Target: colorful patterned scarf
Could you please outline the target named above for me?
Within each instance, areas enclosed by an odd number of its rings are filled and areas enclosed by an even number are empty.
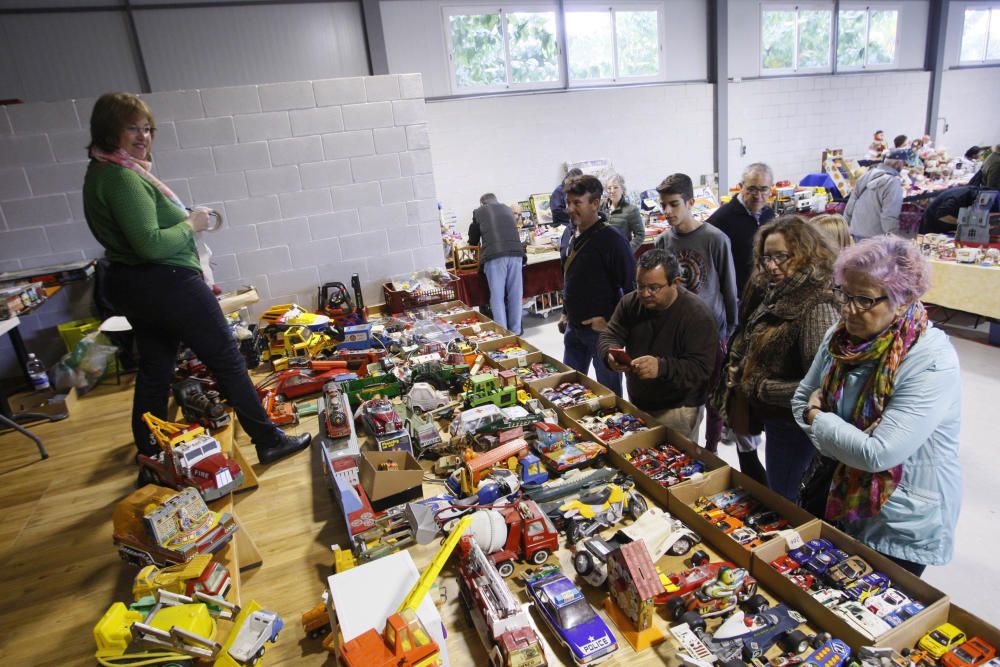
[[[90,150],[89,156],[97,161],[113,163],[130,170],[136,173],[159,190],[162,194],[187,215],[187,209],[174,192],[151,172],[151,162],[138,159],[128,154],[125,150],[120,148],[113,152],[105,152],[95,147]]]
[[[840,322],[831,338],[828,350],[834,361],[823,380],[821,400],[824,411],[833,411],[842,398],[848,375],[853,368],[862,363],[874,361],[878,363],[865,382],[852,409],[850,422],[867,433],[879,423],[886,402],[892,394],[896,373],[904,357],[926,329],[928,322],[926,310],[920,302],[914,302],[900,318],[874,339],[858,342],[846,330],[844,320]],[[896,488],[902,476],[902,463],[887,471],[871,473],[855,469],[840,462],[834,472],[825,512],[826,520],[848,522],[875,517]]]

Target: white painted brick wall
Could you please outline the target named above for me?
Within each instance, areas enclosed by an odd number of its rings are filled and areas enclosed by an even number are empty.
[[[210,205],[224,210],[225,227],[204,237],[212,249],[215,279],[226,290],[252,282],[263,298],[254,310],[259,313],[270,304],[294,300],[313,308],[317,283],[348,280],[358,272],[368,302],[381,302],[381,282],[392,275],[443,263],[440,238],[435,234],[437,210],[421,75],[415,74],[238,86],[212,89],[162,92],[143,95],[155,117],[158,130],[154,144],[154,171],[189,205]],[[89,114],[96,97],[52,103],[0,107],[0,271],[42,266],[103,254],[84,220],[81,188],[87,164]],[[53,324],[87,314],[56,308],[49,315]],[[24,327],[29,348],[33,336],[56,335]]]

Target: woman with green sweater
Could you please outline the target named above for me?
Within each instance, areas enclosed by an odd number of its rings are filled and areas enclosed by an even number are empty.
[[[614,173],[609,179],[605,187],[607,195],[605,202],[605,210],[608,224],[618,230],[629,243],[633,253],[642,245],[645,233],[641,215],[637,207],[627,201],[625,196],[626,188],[623,176]]]
[[[187,210],[174,193],[150,171],[150,154],[156,128],[152,114],[142,99],[127,93],[106,93],[96,101],[90,121],[89,164],[83,188],[84,210],[89,229],[104,247],[109,264],[108,281],[111,300],[117,312],[127,317],[134,332],[139,358],[131,425],[138,450],[152,456],[160,451],[141,417],[147,412],[164,419],[179,345],[184,343],[206,364],[258,451],[260,462],[266,463],[306,447],[312,438],[307,434],[288,437],[266,416],[213,292],[203,280],[194,235],[209,228],[209,209]]]

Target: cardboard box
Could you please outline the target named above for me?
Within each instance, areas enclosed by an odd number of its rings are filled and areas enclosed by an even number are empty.
[[[788,520],[794,529],[816,520],[811,514],[791,503],[773,491],[743,474],[728,467],[711,471],[700,480],[689,480],[668,489],[669,500],[668,510],[702,537],[733,563],[741,567],[749,567],[752,553],[702,517],[693,507],[698,498],[711,496],[733,488],[744,488],[766,508],[773,510]]]
[[[463,324],[459,325],[460,322],[473,321],[481,323],[489,323],[493,322],[490,318],[478,311],[470,309],[463,312],[440,316],[442,320],[461,326],[469,326],[469,324]]]
[[[967,638],[978,636],[1000,650],[1000,630],[979,617],[954,604],[943,604],[939,601],[932,610],[929,608],[913,617],[890,633],[889,642],[885,646],[890,646],[898,651],[904,648],[914,648],[923,636],[941,624],[947,622],[954,625],[965,633]]]
[[[614,466],[624,471],[633,478],[646,495],[655,500],[662,507],[667,507],[669,502],[667,487],[650,478],[632,464],[628,458],[637,450],[655,447],[665,443],[672,445],[705,465],[705,474],[711,471],[727,467],[726,463],[715,455],[685,438],[672,429],[661,425],[657,428],[632,434],[631,437],[612,443],[607,456]]]
[[[424,470],[409,452],[391,451],[387,452],[365,451],[361,455],[360,470],[361,484],[375,510],[380,511],[398,504],[421,498]],[[379,470],[378,465],[390,461],[396,462],[398,470]]]
[[[873,639],[862,634],[770,566],[770,562],[789,551],[785,540],[775,539],[754,549],[752,553],[751,573],[783,599],[799,610],[815,624],[846,642],[854,649],[864,645],[891,646],[897,649],[914,645],[924,633],[943,622],[943,611],[947,606],[947,597],[941,592],[900,567],[884,556],[823,521],[816,519],[806,525],[797,528],[797,532],[804,542],[811,539],[824,538],[850,555],[862,556],[875,570],[887,574],[894,587],[925,605],[926,609],[897,627]],[[914,633],[918,633],[912,643],[906,644]]]
[[[487,353],[491,351],[495,351],[508,346],[519,346],[529,353],[539,352],[538,349],[520,337],[512,335],[483,343],[478,346],[480,353],[484,355],[487,359],[491,359]],[[512,360],[516,363],[516,357]]]
[[[428,306],[429,311],[440,313],[449,311],[457,307],[462,307],[469,311],[474,311],[473,307],[458,299],[449,301]]]
[[[458,327],[458,332],[467,339],[479,334],[490,332],[494,332],[502,338],[513,336],[513,333],[496,323],[491,321],[485,322],[478,322],[472,325],[462,325]]]
[[[614,445],[621,447],[630,447],[629,441],[636,436],[651,430],[657,432],[658,441],[662,441],[666,437],[665,428],[649,415],[628,402],[612,393],[608,395],[600,396],[595,406],[592,402],[587,404],[570,407],[565,410],[566,414],[579,430],[586,432],[594,440],[610,447]],[[595,413],[600,409],[616,409],[622,413],[634,415],[642,420],[648,426],[647,431],[640,431],[628,433],[621,438],[611,442],[606,442],[600,439],[581,422],[581,418]]]
[[[613,392],[586,375],[571,370],[564,373],[560,373],[538,380],[527,383],[529,393],[538,398],[544,407],[556,409],[561,416],[565,413],[564,409],[556,406],[541,395],[542,389],[553,388],[565,382],[573,382],[578,383],[586,387],[597,396],[597,401],[592,401],[596,406],[602,397],[614,396]]]

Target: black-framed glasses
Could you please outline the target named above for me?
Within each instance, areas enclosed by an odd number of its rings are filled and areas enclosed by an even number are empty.
[[[765,196],[769,194],[771,190],[771,186],[743,186],[743,190],[750,194],[754,194],[762,196]]]
[[[655,284],[650,285],[637,285],[637,290],[640,294],[647,293],[652,295],[657,293],[667,286],[664,284],[659,285]]]
[[[761,266],[766,267],[772,263],[779,267],[784,266],[791,258],[791,253],[780,252],[772,255],[761,255],[759,261]]]
[[[832,291],[836,302],[842,307],[848,304],[852,304],[855,309],[864,312],[872,309],[880,302],[889,300],[889,297],[885,295],[877,297],[873,297],[865,295],[852,295],[845,292],[841,286],[833,286]]]

